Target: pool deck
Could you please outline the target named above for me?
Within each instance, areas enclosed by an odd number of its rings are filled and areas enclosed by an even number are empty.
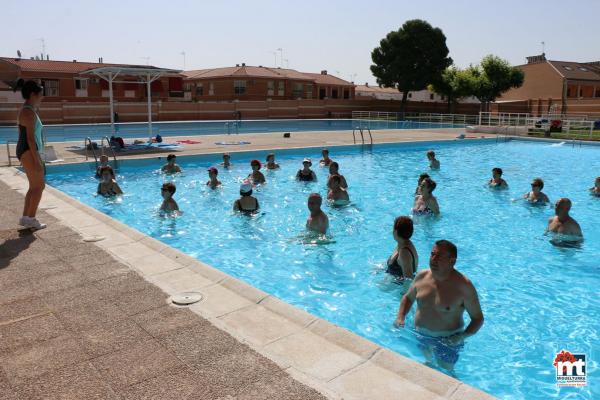
[[[52,188],[47,189],[42,200],[40,218],[49,224],[49,228],[34,233],[19,232],[16,225],[27,184],[24,175],[13,168],[0,168],[0,200],[4,206],[0,210],[0,394],[7,399],[39,398],[164,399],[382,399],[399,398],[422,399],[488,399],[492,397],[459,381],[381,347],[361,337],[301,310],[130,228]],[[321,134],[292,134],[292,141],[273,135],[239,135],[239,140],[252,141],[248,146],[214,146],[215,137],[196,137],[203,144],[185,147],[187,154],[227,151],[352,144],[352,136],[347,132],[329,132]],[[405,130],[386,134],[385,141],[447,140],[456,137],[456,130],[435,133]],[[200,292],[204,298],[189,307],[175,307],[168,302],[169,296],[188,291]],[[103,240],[92,242],[83,241],[91,238]]]
[[[253,150],[282,149],[308,147],[329,147],[353,144],[352,131],[322,131],[320,132],[292,132],[290,138],[284,138],[281,133],[265,134],[252,134],[167,137],[163,138],[164,143],[174,143],[179,140],[192,140],[202,142],[195,144],[184,144],[181,151],[171,152],[181,155],[231,152]],[[373,143],[388,143],[439,140],[454,140],[458,134],[465,133],[464,129],[447,128],[449,129],[397,130],[382,130],[372,131]],[[74,145],[83,145],[83,138],[75,142],[51,142],[47,144],[53,146],[59,158],[67,163],[85,161],[85,150],[75,151],[68,148]],[[168,154],[169,150],[159,152],[148,152],[128,154],[124,153],[116,153],[119,159],[129,158],[154,157]],[[2,145],[0,152],[0,165],[8,165],[6,145]],[[251,142],[247,145],[217,145],[216,142],[232,142],[243,141]],[[497,137],[493,134],[478,134],[472,133],[468,136],[477,137]],[[11,144],[11,153],[15,153],[15,146]],[[360,144],[360,134],[357,133],[357,140]],[[368,136],[364,138],[369,142],[368,134],[364,133]],[[93,162],[93,157],[90,151],[90,156]],[[14,164],[19,160],[12,160]]]

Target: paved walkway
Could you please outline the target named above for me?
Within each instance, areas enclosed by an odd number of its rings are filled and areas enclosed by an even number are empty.
[[[188,310],[167,305],[165,294],[92,243],[84,243],[79,235],[46,213],[40,212],[40,219],[50,224],[49,228],[33,233],[18,232],[16,222],[21,212],[23,197],[0,181],[0,323],[0,399],[323,399],[322,395],[292,378],[275,364]]]

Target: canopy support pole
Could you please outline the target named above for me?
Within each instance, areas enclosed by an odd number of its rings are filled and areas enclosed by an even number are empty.
[[[148,144],[152,143],[152,116],[151,95],[151,80],[150,75],[148,72],[146,81],[147,85],[147,94],[148,116],[148,125],[149,139]]]
[[[115,133],[114,118],[114,108],[113,87],[113,76],[111,71],[108,75],[109,93],[110,113],[111,131],[113,137]]]

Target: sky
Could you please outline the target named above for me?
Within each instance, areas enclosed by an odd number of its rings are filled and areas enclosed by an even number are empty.
[[[570,2],[549,0],[467,1],[463,0],[429,1],[382,1],[376,0],[350,1],[326,0],[316,1],[222,0],[218,1],[188,0],[148,1],[126,0],[79,1],[51,0],[0,0],[0,56],[16,57],[18,49],[26,58],[42,53],[42,38],[51,60],[97,61],[100,56],[105,62],[143,64],[179,69],[187,70],[231,66],[237,64],[289,67],[304,72],[318,72],[322,70],[359,84],[376,82],[370,71],[371,52],[388,32],[399,29],[407,19],[423,19],[444,32],[451,57],[459,68],[475,64],[488,54],[495,54],[515,65],[526,63],[525,56],[541,54],[544,41],[547,59],[584,62],[600,60],[600,32],[599,28],[600,0],[574,0]]]

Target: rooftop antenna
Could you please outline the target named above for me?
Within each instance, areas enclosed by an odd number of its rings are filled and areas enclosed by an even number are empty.
[[[150,57],[148,56],[144,56],[146,57],[139,57],[142,59],[146,60],[146,65],[150,65],[149,64]]]
[[[18,58],[22,58],[22,55],[20,50],[17,50],[17,52]]]
[[[180,55],[184,56],[183,57],[183,69],[185,72],[186,66],[186,53],[187,52],[184,51],[180,52]]]
[[[282,66],[283,62],[283,49],[281,48],[279,48],[276,50],[280,52],[280,54],[281,68],[283,65]]]
[[[274,67],[277,67],[277,51],[270,51],[270,53],[274,55],[275,60],[274,63]]]
[[[357,73],[352,73],[354,74],[350,74],[350,82],[353,83],[355,78],[357,75]]]
[[[289,68],[289,60],[287,59],[282,60],[285,61],[286,65],[286,68]]]
[[[45,49],[45,40],[46,39],[42,38],[37,39],[41,41],[42,49],[41,57],[42,61],[44,59]]]
[[[545,42],[543,41],[541,42],[542,48],[542,54],[545,54]]]

